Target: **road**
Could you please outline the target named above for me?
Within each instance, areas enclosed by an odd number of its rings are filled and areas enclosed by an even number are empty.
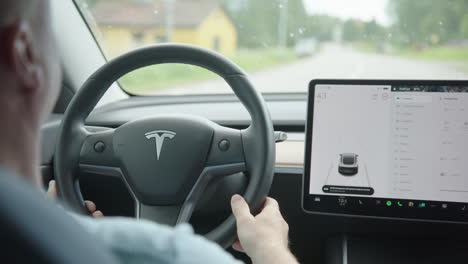
[[[456,63],[448,62],[417,60],[386,55],[359,52],[349,47],[344,47],[334,44],[327,44],[322,47],[321,51],[317,55],[299,60],[295,62],[252,73],[250,77],[256,88],[263,92],[305,92],[309,81],[315,78],[337,78],[341,79],[348,78],[383,79],[468,79],[468,73],[460,70],[462,65]],[[229,88],[220,77],[220,79],[184,85],[174,88],[163,89],[155,92],[157,94],[170,94],[177,95],[184,94],[223,93],[230,92]]]

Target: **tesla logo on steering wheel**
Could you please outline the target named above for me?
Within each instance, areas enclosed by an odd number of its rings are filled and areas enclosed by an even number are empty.
[[[145,137],[148,139],[154,138],[155,139],[156,149],[156,156],[157,160],[159,160],[162,147],[163,144],[165,139],[167,138],[172,139],[175,137],[176,133],[171,131],[161,130],[155,130],[157,131],[153,131],[145,133]]]

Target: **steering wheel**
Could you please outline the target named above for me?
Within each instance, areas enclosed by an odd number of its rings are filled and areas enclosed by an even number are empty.
[[[98,173],[121,177],[136,200],[136,217],[171,225],[175,225],[189,220],[196,205],[209,183],[216,179],[239,172],[245,172],[249,178],[244,195],[253,212],[260,210],[272,183],[275,152],[274,132],[271,119],[263,98],[255,89],[242,69],[225,57],[207,49],[185,44],[163,44],[150,46],[129,52],[108,62],[95,72],[76,93],[64,115],[58,138],[54,160],[54,170],[61,196],[74,211],[86,213],[84,202],[79,188],[79,174],[83,171],[93,171]],[[91,132],[85,128],[85,121],[100,99],[114,82],[127,73],[142,67],[165,63],[181,63],[199,66],[214,72],[223,78],[230,86],[251,116],[251,124],[247,129],[239,130],[221,126],[202,117],[176,114],[166,115],[154,115],[130,121],[115,129],[108,129]],[[231,245],[236,236],[235,218],[231,214],[227,219],[204,236],[224,247]]]

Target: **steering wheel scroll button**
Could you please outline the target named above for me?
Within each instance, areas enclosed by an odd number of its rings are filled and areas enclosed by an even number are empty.
[[[94,144],[94,149],[96,152],[101,153],[105,150],[106,146],[102,141],[99,141]]]
[[[230,147],[230,141],[226,139],[224,139],[220,141],[218,145],[219,149],[222,151],[227,151]]]
[[[280,131],[276,131],[274,132],[275,142],[278,143],[283,142],[287,140],[288,138],[288,137],[287,133]]]

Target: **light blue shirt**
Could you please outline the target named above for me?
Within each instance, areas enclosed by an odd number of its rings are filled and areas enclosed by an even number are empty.
[[[123,263],[141,264],[145,263],[158,264],[180,264],[197,263],[204,264],[208,263],[231,264],[239,264],[243,263],[234,258],[218,245],[198,235],[195,235],[192,229],[188,224],[184,224],[173,227],[159,224],[146,220],[121,217],[112,217],[94,218],[72,214],[75,219],[88,231],[102,241],[117,258]]]

